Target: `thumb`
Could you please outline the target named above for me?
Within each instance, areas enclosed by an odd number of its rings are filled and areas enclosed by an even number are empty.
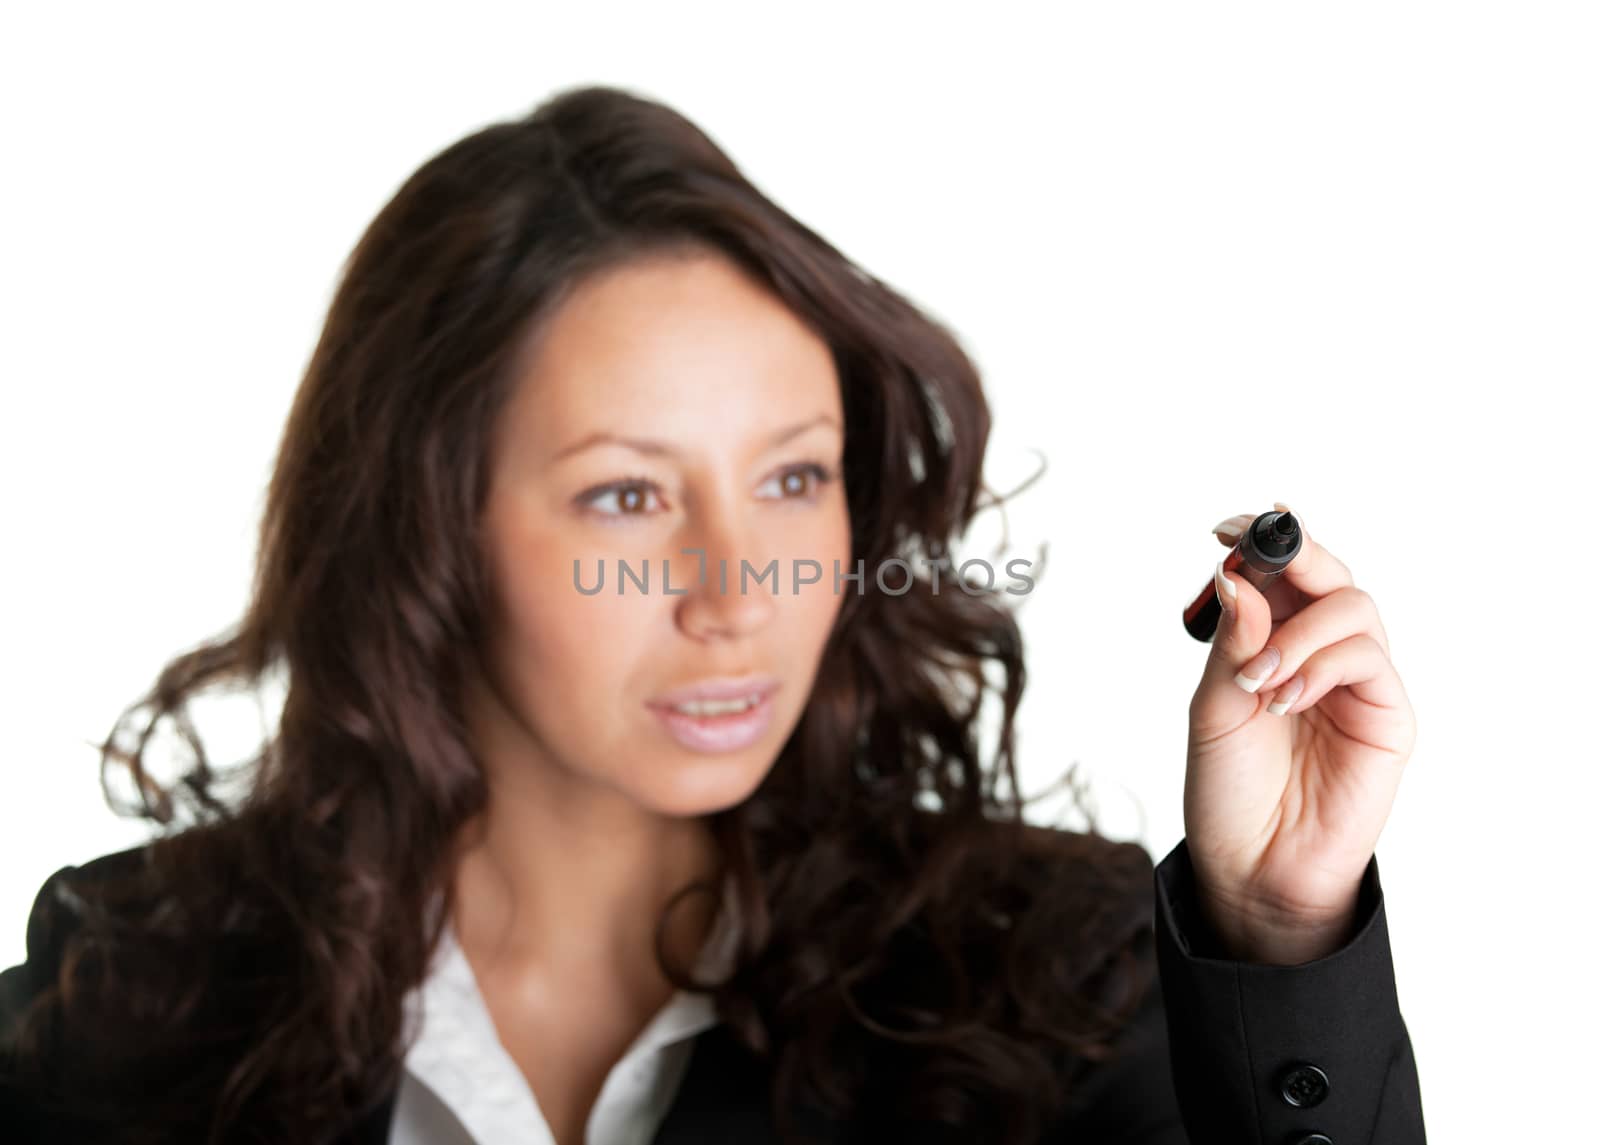
[[[1216,590],[1222,607],[1201,686],[1219,692],[1218,701],[1231,706],[1224,710],[1232,712],[1251,711],[1257,706],[1254,695],[1240,687],[1233,679],[1240,669],[1262,651],[1271,634],[1271,607],[1264,595],[1236,573],[1224,571],[1224,562],[1219,561],[1215,570]]]

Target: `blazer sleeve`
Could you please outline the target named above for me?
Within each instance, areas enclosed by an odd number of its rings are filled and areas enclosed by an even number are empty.
[[[71,914],[60,909],[66,886],[65,877],[79,868],[70,864],[51,874],[39,888],[26,922],[25,961],[0,971],[0,1125],[5,1126],[5,1141],[19,1144],[63,1140],[88,1140],[84,1126],[73,1118],[60,1101],[21,1082],[13,1038],[23,1013],[38,994],[53,981],[60,963]]]
[[[1083,1110],[1047,1140],[1102,1145],[1425,1145],[1425,1133],[1418,1075],[1409,1035],[1398,1005],[1381,883],[1375,855],[1364,874],[1358,901],[1359,925],[1347,945],[1313,962],[1292,966],[1263,965],[1228,959],[1199,909],[1186,838],[1154,868],[1156,978],[1121,1041],[1122,1051],[1089,1080]]]
[[[0,971],[0,1052],[8,1047],[13,1028],[28,1004],[53,978],[60,960],[62,938],[52,920],[55,914],[51,909],[58,891],[64,884],[64,877],[78,868],[70,864],[59,869],[47,878],[36,893],[26,924],[25,961]]]

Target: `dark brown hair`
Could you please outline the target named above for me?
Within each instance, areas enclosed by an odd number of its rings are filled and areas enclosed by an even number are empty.
[[[1149,859],[1141,846],[1083,833],[1026,825],[1014,763],[1013,719],[1026,679],[1013,595],[932,587],[923,569],[904,593],[884,593],[872,573],[884,560],[944,554],[992,500],[981,476],[991,419],[977,371],[953,334],[762,195],[703,131],[665,105],[613,87],[564,90],[523,117],[477,130],[425,162],[377,215],[348,258],[283,434],[262,521],[251,603],[236,630],[175,657],[99,747],[107,801],[166,828],[142,851],[136,879],[75,885],[80,921],[57,975],[17,1028],[23,1056],[134,1140],[169,1139],[173,1126],[193,1123],[197,1140],[321,1141],[397,1085],[405,1046],[402,998],[423,979],[451,901],[452,839],[486,802],[486,786],[466,737],[460,700],[492,599],[478,537],[497,419],[544,318],[588,276],[633,260],[710,250],[736,261],[832,347],[846,413],[845,486],[864,591],[848,588],[804,714],[756,793],[709,820],[737,884],[745,934],[726,982],[697,983],[655,948],[674,984],[709,990],[738,1040],[770,1061],[775,1111],[810,1105],[866,1132],[1028,1142],[1069,1096],[1076,1065],[1103,1059],[1148,985]],[[208,685],[264,682],[280,668],[286,688],[280,724],[257,755],[232,770],[210,764],[187,706]],[[145,767],[146,745],[168,716],[194,753],[178,780],[162,784]],[[999,742],[986,765],[977,732],[985,700],[998,702]],[[106,783],[110,761],[124,765],[138,798],[124,804]],[[135,743],[119,743],[125,723],[144,713]]]

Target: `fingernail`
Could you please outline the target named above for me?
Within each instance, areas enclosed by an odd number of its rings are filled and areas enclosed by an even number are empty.
[[[1240,670],[1234,678],[1235,683],[1247,693],[1255,693],[1277,668],[1281,661],[1280,651],[1274,646],[1268,646]]]
[[[1230,517],[1218,523],[1211,531],[1216,534],[1232,538],[1238,537],[1243,530],[1236,518]]]
[[[1214,577],[1217,587],[1217,592],[1219,603],[1223,609],[1232,616],[1236,611],[1237,589],[1224,574],[1223,561],[1217,561]]]
[[[1304,688],[1305,682],[1303,677],[1297,676],[1281,689],[1277,698],[1266,710],[1271,714],[1280,715],[1286,714],[1287,710],[1300,696]]]

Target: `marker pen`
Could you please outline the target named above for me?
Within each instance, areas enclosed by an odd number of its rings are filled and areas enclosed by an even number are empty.
[[[1263,513],[1252,521],[1223,562],[1223,572],[1234,572],[1262,593],[1284,571],[1300,550],[1302,539],[1301,528],[1287,509]],[[1183,620],[1186,631],[1197,640],[1208,643],[1213,641],[1221,610],[1217,597],[1216,578],[1213,574],[1204,589],[1183,611]]]

